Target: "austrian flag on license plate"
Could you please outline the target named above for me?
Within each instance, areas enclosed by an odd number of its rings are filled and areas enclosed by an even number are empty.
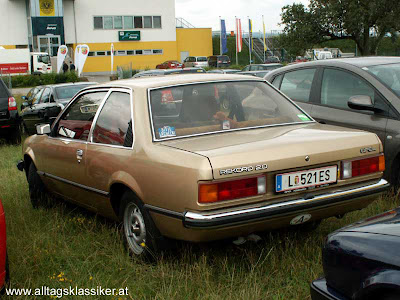
[[[337,165],[332,166],[314,169],[280,174],[276,175],[276,192],[288,192],[301,190],[305,190],[313,188],[322,186],[326,186],[337,182]]]

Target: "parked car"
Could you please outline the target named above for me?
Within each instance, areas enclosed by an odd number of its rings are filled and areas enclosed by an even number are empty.
[[[283,67],[283,65],[279,63],[272,63],[268,64],[252,64],[248,65],[241,70],[242,72],[253,71],[270,71]]]
[[[240,72],[240,70],[234,69],[213,69],[206,72],[208,73],[225,74],[234,74]]]
[[[209,67],[222,68],[226,68],[230,66],[231,62],[230,58],[228,56],[224,55],[214,55],[208,57],[208,63]]]
[[[384,169],[382,144],[375,134],[319,124],[297,106],[274,89],[264,80],[256,77],[222,74],[190,74],[125,80],[87,88],[76,95],[51,126],[47,124],[38,126],[38,134],[26,139],[23,148],[23,161],[18,163],[18,169],[26,171],[31,200],[34,208],[41,204],[46,193],[56,194],[98,213],[122,222],[124,239],[131,254],[146,255],[159,251],[171,239],[199,242],[247,235],[253,232],[299,224],[317,222],[321,219],[364,208],[390,185],[381,178]]]
[[[1,78],[0,79],[0,138],[5,138],[9,142],[17,144],[21,143],[20,122],[20,118],[18,112],[17,102]]]
[[[5,289],[9,284],[10,279],[9,266],[8,258],[7,254],[6,227],[5,214],[3,206],[1,200],[0,201],[0,293],[3,294],[5,293]]]
[[[189,56],[183,62],[185,67],[199,67],[204,68],[209,66],[208,63],[207,57],[205,56]]]
[[[36,87],[30,90],[27,95],[21,98],[26,101],[21,106],[21,112],[22,124],[24,131],[28,134],[36,134],[36,125],[40,123],[50,123],[51,119],[56,117],[65,106],[77,92],[84,88],[97,84],[96,82],[78,82],[76,83],[68,83],[49,85]]]
[[[247,75],[254,76],[262,78],[264,78],[266,74],[267,74],[271,71],[265,70],[262,70],[258,71],[242,71],[237,73],[239,76],[239,74],[242,75]]]
[[[400,183],[400,141],[398,137],[400,133],[400,57],[363,57],[361,58],[351,58],[333,59],[303,63],[284,67],[267,74],[265,78],[320,122],[326,124],[338,125],[370,131],[376,133],[384,145],[386,164],[385,178],[398,187]]]
[[[133,76],[135,78],[145,77],[154,76],[161,76],[168,75],[181,74],[200,73],[206,73],[206,71],[202,68],[181,68],[183,69],[179,69],[161,70],[162,69],[155,70],[151,70],[143,71],[138,73]]]
[[[273,63],[280,63],[280,60],[278,56],[268,56],[265,61],[264,63],[266,64]]]
[[[323,247],[322,254],[322,260],[325,277],[314,281],[311,286],[311,292],[312,300],[322,300],[333,299],[348,300],[352,299],[357,300],[395,300],[400,299],[400,261],[398,251],[400,247],[400,210],[399,208],[343,228],[329,235]]]
[[[170,61],[165,61],[165,62],[156,66],[156,69],[173,69],[182,68],[184,67],[183,64],[175,60],[168,60]]]

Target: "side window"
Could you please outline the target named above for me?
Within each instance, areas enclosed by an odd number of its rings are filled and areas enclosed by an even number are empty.
[[[101,102],[104,98],[108,92],[103,92],[96,92],[84,94],[79,96],[63,115],[57,125],[56,132],[56,137],[64,137],[79,140],[87,140],[92,124],[94,118]]]
[[[350,109],[347,103],[350,97],[357,95],[363,95],[370,96],[374,103],[374,92],[373,88],[368,85],[363,79],[348,72],[339,70],[331,69],[325,69],[323,75],[322,85],[321,90],[321,104],[346,109]]]
[[[272,82],[272,85],[278,89],[279,89],[283,76],[284,75],[278,75],[280,76],[276,76]]]
[[[43,89],[40,89],[34,96],[32,100],[32,104],[35,105],[33,104],[38,104],[43,92]]]
[[[43,92],[40,102],[41,103],[48,103],[50,102],[50,98],[51,90],[50,88],[46,88]]]
[[[249,71],[250,67],[251,66],[247,66],[242,70],[245,71]]]
[[[304,69],[285,73],[283,78],[280,90],[290,98],[295,101],[310,102],[310,96],[312,84],[316,70],[317,69]]]
[[[112,92],[107,100],[100,113],[93,131],[93,136],[92,141],[96,143],[121,146],[127,147],[131,147],[133,142],[132,118],[131,115],[131,99],[129,94],[121,92]]]

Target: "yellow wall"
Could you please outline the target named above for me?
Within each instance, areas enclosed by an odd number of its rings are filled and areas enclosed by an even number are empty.
[[[180,60],[180,51],[188,51],[190,56],[209,56],[213,55],[212,38],[212,28],[177,28],[177,59]]]
[[[114,56],[114,65],[113,70],[117,71],[117,66],[128,65],[132,62],[132,69],[140,70],[147,69],[154,69],[156,65],[168,60],[180,60],[180,51],[188,51],[190,56],[208,56],[212,55],[212,32],[211,28],[195,28],[191,29],[177,28],[177,41],[163,42],[118,42],[114,43],[114,50],[133,50],[162,49],[164,54],[140,55]],[[84,67],[83,72],[109,72],[111,68],[111,56],[88,56]],[[91,51],[110,51],[111,43],[87,43]],[[75,51],[76,45],[73,45]]]

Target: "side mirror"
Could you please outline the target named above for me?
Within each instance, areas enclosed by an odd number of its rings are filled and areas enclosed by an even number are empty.
[[[23,102],[21,105],[21,111],[28,106],[29,106],[28,102]]]
[[[364,110],[376,112],[381,111],[381,110],[375,107],[370,96],[362,95],[357,95],[349,98],[348,102],[348,106],[353,109],[360,110]]]
[[[50,134],[51,130],[50,125],[48,124],[40,124],[36,125],[36,131],[38,135]]]

